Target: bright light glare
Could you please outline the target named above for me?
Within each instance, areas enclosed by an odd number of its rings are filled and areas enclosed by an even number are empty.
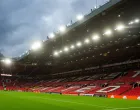
[[[84,16],[80,14],[81,15],[77,15],[77,20],[81,20],[85,17]]]
[[[80,42],[78,42],[77,45],[79,47],[83,44]]]
[[[60,26],[59,28],[60,32],[65,32],[66,31],[66,27],[64,26]]]
[[[60,50],[59,53],[62,53],[62,50]]]
[[[88,43],[90,42],[89,39],[85,39],[85,43],[89,44]]]
[[[118,25],[115,30],[121,31],[124,30],[125,26],[123,25]]]
[[[139,19],[135,19],[135,23],[139,23],[140,20]]]
[[[73,49],[76,47],[73,45],[72,44],[70,48]]]
[[[66,46],[64,49],[65,52],[68,52],[69,50],[68,46],[67,48]]]
[[[1,60],[1,62],[4,62],[6,60]]]
[[[108,29],[108,30],[105,31],[104,35],[111,35],[112,33],[112,31]]]
[[[13,76],[10,74],[1,74],[1,76]]]
[[[3,60],[1,61],[7,65],[10,65],[12,63],[11,59],[7,59],[9,58]]]
[[[38,42],[33,43],[33,46],[32,44],[31,49],[35,51],[41,48],[42,47],[42,43],[38,41]]]
[[[131,25],[135,23],[132,21],[128,24]]]
[[[51,35],[49,35],[51,39],[55,37],[56,36],[52,33],[49,34]]]
[[[54,56],[58,56],[59,55],[57,51],[55,51],[54,54]]]
[[[95,41],[96,41],[100,39],[101,38],[97,35],[95,35],[91,38]]]

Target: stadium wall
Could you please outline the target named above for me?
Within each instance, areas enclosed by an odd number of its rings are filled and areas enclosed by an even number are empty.
[[[125,96],[121,95],[108,95],[108,98],[111,98],[122,99],[135,100],[140,100],[140,96],[131,96],[123,95]]]

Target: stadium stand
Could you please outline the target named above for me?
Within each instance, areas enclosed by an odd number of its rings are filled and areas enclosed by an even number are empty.
[[[140,87],[135,87],[137,88],[133,88],[129,91],[124,94],[124,95],[133,96],[139,96],[140,94]]]
[[[69,78],[68,82],[66,82],[65,78],[59,79],[55,79],[44,81],[40,81],[36,83],[30,82],[25,83],[18,81],[17,85],[13,79],[13,81],[9,79],[8,80],[6,79],[7,82],[3,81],[6,86],[6,90],[10,90],[27,91],[37,92],[52,93],[68,94],[75,95],[93,95],[91,96],[98,95],[129,95],[127,96],[132,95],[138,96],[140,95],[139,91],[140,89],[138,80],[139,81],[140,81],[139,76],[139,70],[134,71],[130,70],[132,71],[120,72],[108,74],[102,74],[94,75],[97,77],[94,77],[96,79],[89,80],[89,76],[75,77]],[[1,82],[0,90],[4,89]],[[91,76],[93,79],[94,74],[93,76]],[[103,77],[104,76],[106,77]]]
[[[65,27],[66,31],[63,33],[59,32],[53,33],[55,37],[54,39],[50,39],[48,35],[48,41],[42,41],[43,49],[37,51],[37,53],[32,50],[29,51],[29,53],[17,61],[13,62],[16,64],[11,65],[11,69],[5,67],[1,65],[1,74],[4,70],[6,74],[13,73],[11,77],[1,76],[0,90],[17,91],[35,92],[48,93],[53,93],[75,95],[107,96],[113,96],[117,95],[124,96],[140,96],[140,58],[140,15],[138,10],[140,10],[139,4],[138,0],[112,0],[96,9],[89,14],[84,16],[84,20],[75,22],[75,23]]]

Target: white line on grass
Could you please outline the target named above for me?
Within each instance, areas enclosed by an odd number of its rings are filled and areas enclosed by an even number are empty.
[[[140,109],[140,107],[134,107],[120,108],[116,108],[110,107],[99,105],[88,104],[76,102],[72,102],[67,100],[60,100],[47,98],[35,97],[38,98],[50,100],[61,102],[65,102],[77,104],[85,105],[92,106],[100,108],[107,108],[104,110],[123,110],[136,109]]]
[[[127,108],[119,108],[107,109],[104,110],[120,110],[133,109],[140,109],[140,107],[129,107]]]
[[[65,100],[60,100],[47,98],[36,97],[34,98],[38,98],[42,99],[55,101],[59,102],[70,103],[84,105],[96,107],[101,108],[111,109],[110,110],[114,108],[110,107],[99,105],[88,104],[76,102]]]

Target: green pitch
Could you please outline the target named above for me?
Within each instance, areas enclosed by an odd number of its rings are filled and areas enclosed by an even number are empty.
[[[31,93],[10,92],[9,92],[0,91],[0,110],[140,110],[140,101],[124,100],[115,99],[99,98],[90,97],[82,96],[70,96],[56,95]]]

